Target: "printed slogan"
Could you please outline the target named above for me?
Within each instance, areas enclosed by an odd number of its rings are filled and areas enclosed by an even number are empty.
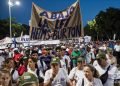
[[[67,39],[71,38],[80,37],[81,35],[81,22],[80,13],[79,4],[80,3],[76,2],[73,4],[65,10],[57,12],[51,12],[44,10],[36,5],[34,3],[32,6],[31,22],[30,29],[30,38],[33,40],[47,40],[51,39],[55,40],[60,39]]]

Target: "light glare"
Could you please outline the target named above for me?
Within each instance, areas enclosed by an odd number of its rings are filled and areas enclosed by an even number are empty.
[[[19,3],[21,2],[17,1],[14,3],[19,6],[21,4]]]

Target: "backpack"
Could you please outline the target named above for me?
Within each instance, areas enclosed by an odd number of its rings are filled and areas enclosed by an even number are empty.
[[[110,68],[110,65],[107,69],[107,70],[104,74],[100,76],[100,80],[102,81],[102,84],[105,84],[108,78],[108,72]]]

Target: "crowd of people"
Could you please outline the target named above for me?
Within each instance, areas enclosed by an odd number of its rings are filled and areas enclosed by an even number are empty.
[[[25,47],[11,48],[10,47],[5,49],[0,52],[0,86],[120,86],[120,69],[119,71],[120,63],[120,42],[107,41],[105,42],[92,42],[85,44],[87,43],[68,43],[56,45],[48,45],[32,46],[24,48]]]

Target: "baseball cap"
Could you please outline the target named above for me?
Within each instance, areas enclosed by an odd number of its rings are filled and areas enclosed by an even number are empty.
[[[101,53],[97,53],[99,54],[96,56],[97,61],[99,59],[106,59],[106,54],[102,52]]]
[[[85,59],[81,57],[80,56],[77,60],[77,62],[81,62],[85,61]]]
[[[107,48],[107,51],[108,53],[113,52],[112,49],[113,48]]]
[[[26,60],[29,58],[25,56],[21,59]]]
[[[39,81],[37,77],[33,74],[28,72],[26,72],[21,76],[19,78],[19,86],[26,86],[28,84],[39,83]]]
[[[60,60],[58,57],[53,57],[55,58],[52,58],[51,64],[59,64]]]

